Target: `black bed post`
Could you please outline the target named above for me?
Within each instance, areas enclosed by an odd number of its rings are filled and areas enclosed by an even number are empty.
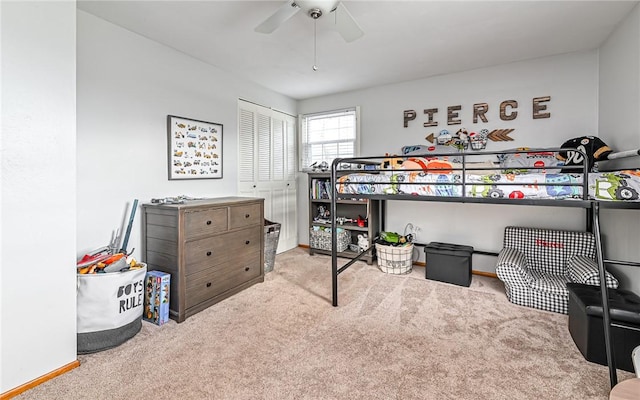
[[[609,370],[611,389],[617,384],[617,375],[612,345],[610,323],[610,315],[608,289],[606,283],[606,277],[600,228],[599,223],[599,201],[592,201],[593,215],[593,225],[596,244],[596,255],[599,272],[601,293],[602,297],[603,319],[604,337],[607,360]]]
[[[336,173],[338,162],[341,161],[337,159],[333,161],[331,169],[331,176],[330,180],[331,184],[331,203],[330,207],[331,229],[331,241],[332,273],[332,305],[336,308],[338,305],[338,280],[337,257],[337,233],[336,235],[337,223],[336,219],[337,213],[337,195],[336,184],[337,178]]]

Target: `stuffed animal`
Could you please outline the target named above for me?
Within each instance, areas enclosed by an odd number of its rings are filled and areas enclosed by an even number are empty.
[[[386,157],[381,164],[380,168],[383,169],[391,169],[393,170],[400,169],[403,163],[403,157],[391,156],[387,153],[385,155]]]

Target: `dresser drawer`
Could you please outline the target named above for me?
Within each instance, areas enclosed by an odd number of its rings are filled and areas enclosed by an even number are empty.
[[[262,204],[250,204],[246,205],[231,206],[229,214],[230,214],[229,229],[235,229],[260,224],[262,227],[263,223],[261,216]]]
[[[261,248],[261,241],[262,231],[253,227],[221,235],[213,236],[185,243],[184,256],[185,254],[185,275],[193,274],[216,265],[221,264],[228,260],[237,260],[247,253],[259,252]]]
[[[186,291],[185,306],[187,309],[197,305],[261,275],[260,254],[258,250],[251,253],[245,253],[239,259],[226,261],[221,264],[185,277]]]
[[[228,223],[228,207],[223,207],[219,208],[198,211],[196,210],[184,212],[185,235],[187,240],[205,235],[209,235],[227,231]]]

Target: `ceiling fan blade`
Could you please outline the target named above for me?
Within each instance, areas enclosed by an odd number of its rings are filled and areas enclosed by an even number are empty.
[[[356,40],[363,36],[364,32],[349,12],[342,2],[340,2],[334,12],[335,14],[335,24],[338,31],[343,38],[347,42],[351,42]]]
[[[255,29],[256,32],[265,33],[272,33],[276,29],[283,23],[297,13],[300,9],[295,3],[294,1],[286,1],[278,10],[259,25]]]

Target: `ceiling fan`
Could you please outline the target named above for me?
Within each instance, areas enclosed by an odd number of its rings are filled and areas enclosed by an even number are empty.
[[[335,17],[335,25],[339,33],[346,42],[352,42],[364,35],[363,31],[354,19],[342,2],[338,1],[318,0],[287,0],[278,10],[255,28],[255,32],[266,33],[271,33],[301,10],[302,10],[310,17],[315,20],[321,17],[333,13]]]

